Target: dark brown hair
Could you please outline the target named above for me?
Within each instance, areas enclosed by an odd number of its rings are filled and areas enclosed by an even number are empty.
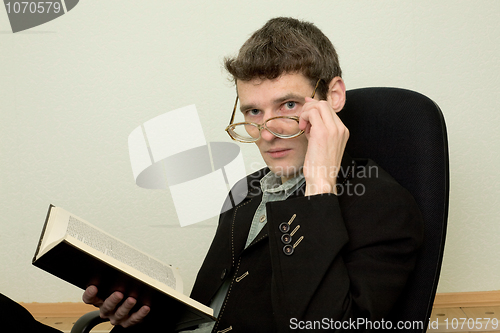
[[[283,74],[299,72],[308,78],[314,88],[318,79],[322,79],[317,91],[320,98],[325,99],[328,91],[328,85],[333,78],[342,74],[335,48],[330,41],[314,24],[292,18],[278,17],[270,20],[260,29],[255,32],[241,47],[237,57],[228,57],[224,59],[225,68],[231,74],[234,81],[240,80],[247,81],[257,78],[264,79],[275,79]]]

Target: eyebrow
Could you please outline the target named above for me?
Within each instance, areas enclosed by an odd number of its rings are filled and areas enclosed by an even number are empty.
[[[295,93],[287,93],[287,94],[281,97],[277,98],[272,101],[273,104],[281,104],[286,101],[293,100],[301,102],[305,102],[305,97],[302,96]],[[253,104],[240,104],[240,112],[242,112],[245,110],[259,109],[258,107]]]

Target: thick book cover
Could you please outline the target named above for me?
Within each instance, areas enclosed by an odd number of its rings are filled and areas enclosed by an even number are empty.
[[[99,297],[105,298],[115,291],[119,291],[138,300],[138,306],[144,304],[150,306],[152,311],[165,313],[166,317],[177,323],[177,329],[180,329],[215,320],[212,309],[190,298],[182,293],[182,280],[176,271],[169,265],[162,263],[99,229],[87,222],[61,208],[50,205],[40,239],[33,260],[33,265],[42,269],[80,288],[85,289],[90,285],[97,285],[99,292]]]

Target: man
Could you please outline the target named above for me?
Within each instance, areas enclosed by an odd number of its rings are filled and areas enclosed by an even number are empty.
[[[371,160],[353,160],[344,150],[350,133],[337,115],[345,105],[346,91],[335,49],[326,36],[312,24],[289,18],[277,18],[269,21],[246,41],[236,58],[225,59],[225,67],[235,80],[240,110],[245,121],[233,123],[236,106],[227,131],[234,140],[255,143],[268,167],[247,177],[248,190],[242,203],[220,215],[219,226],[211,247],[198,274],[191,297],[213,307],[218,319],[216,323],[198,328],[199,332],[222,331],[266,332],[285,331],[298,328],[334,328],[334,322],[349,330],[345,323],[358,318],[373,321],[381,320],[388,314],[401,292],[414,265],[423,230],[421,216],[412,197]],[[84,301],[100,306],[102,315],[110,317],[113,323],[127,327],[141,321],[150,309],[144,306],[137,312],[129,313],[136,301],[128,297],[122,305],[123,294],[115,293],[104,302],[95,298],[97,291],[92,285],[84,294]]]

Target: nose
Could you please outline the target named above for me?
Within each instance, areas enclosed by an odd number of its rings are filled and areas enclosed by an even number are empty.
[[[263,140],[267,141],[271,141],[275,139],[276,137],[270,132],[266,129],[264,127],[261,131],[260,135]]]
[[[262,139],[266,141],[271,141],[276,138],[273,134],[266,129],[264,128],[262,128],[260,134]],[[264,125],[268,119],[272,118],[272,115],[269,113],[268,115],[267,113],[263,119],[263,121],[262,125]]]

